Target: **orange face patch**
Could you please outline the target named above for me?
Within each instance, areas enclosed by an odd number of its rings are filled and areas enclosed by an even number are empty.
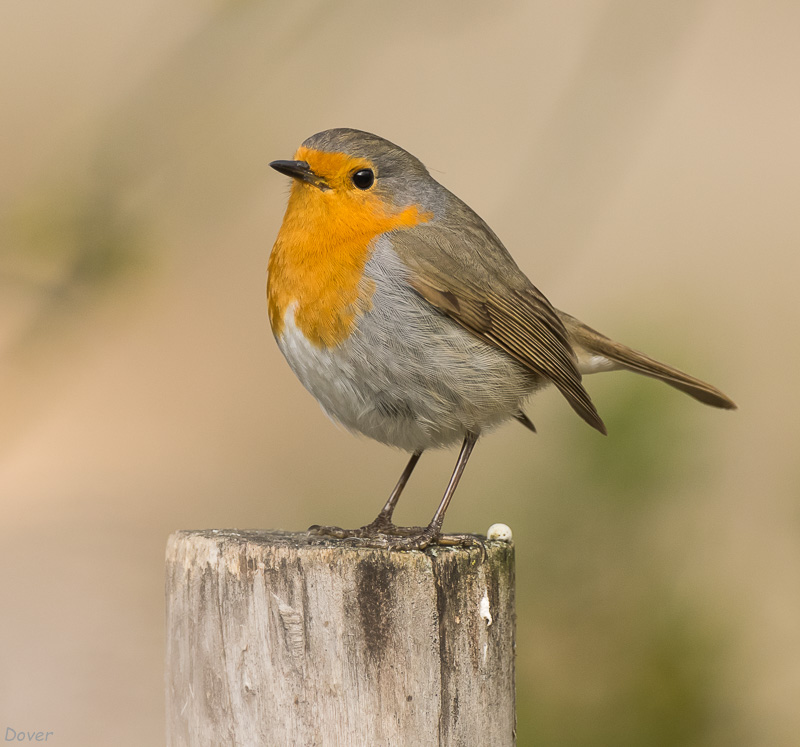
[[[352,183],[352,174],[359,169],[375,167],[367,160],[338,153],[323,152],[300,147],[294,158],[307,162],[316,175],[324,179],[330,189],[324,190],[299,180],[293,183],[283,223],[270,257],[267,288],[270,323],[275,334],[280,337],[287,308],[296,301],[295,324],[308,340],[317,346],[332,347],[344,341],[352,332],[357,316],[370,307],[373,288],[363,277],[364,268],[371,252],[374,239],[384,232],[415,226],[433,217],[416,205],[399,210],[383,202],[374,190],[359,190]]]

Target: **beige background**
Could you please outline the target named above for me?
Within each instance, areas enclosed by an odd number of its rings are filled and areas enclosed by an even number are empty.
[[[589,431],[554,392],[543,393],[528,408],[540,434],[509,425],[480,443],[447,518],[450,530],[483,531],[496,520],[511,524],[518,545],[518,664],[520,745],[791,745],[800,730],[800,538],[797,371],[800,163],[800,4],[791,0],[532,2],[123,2],[6,0],[0,7],[0,557],[0,729],[54,730],[53,745],[139,747],[163,743],[163,547],[171,529],[202,527],[304,528],[314,522],[357,525],[373,518],[405,462],[403,454],[345,434],[330,423],[293,377],[270,337],[264,300],[265,264],[285,207],[286,183],[266,166],[321,128],[351,126],[374,131],[407,148],[490,223],[537,285],[558,305],[603,331],[714,382],[741,404],[736,414],[707,409],[663,386],[620,373],[587,383],[611,433],[606,440]],[[426,455],[401,505],[399,520],[427,522],[448,477],[455,453]]]

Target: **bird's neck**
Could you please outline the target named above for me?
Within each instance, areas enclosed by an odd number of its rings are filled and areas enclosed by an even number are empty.
[[[309,185],[294,184],[284,220],[269,260],[267,291],[271,326],[276,336],[281,335],[287,310],[294,304],[294,323],[309,341],[321,347],[334,347],[350,336],[358,316],[370,308],[374,284],[364,277],[364,268],[374,247],[376,238],[389,231],[411,227],[430,218],[415,205],[393,214],[364,202],[355,202],[335,193],[323,192]]]

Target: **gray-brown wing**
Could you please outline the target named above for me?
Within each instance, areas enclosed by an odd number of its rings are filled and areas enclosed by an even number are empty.
[[[530,283],[492,232],[476,215],[472,214],[454,230],[445,225],[428,223],[421,227],[394,232],[391,243],[410,270],[409,282],[418,293],[440,311],[480,338],[508,353],[534,373],[552,382],[561,392],[576,412],[593,427],[605,434],[606,429],[581,381],[581,376],[563,324],[547,299]]]

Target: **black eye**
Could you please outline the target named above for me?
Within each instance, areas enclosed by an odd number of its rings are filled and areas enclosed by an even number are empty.
[[[372,186],[375,180],[374,172],[370,169],[362,169],[355,172],[352,176],[352,180],[355,187],[361,190],[367,190]]]

